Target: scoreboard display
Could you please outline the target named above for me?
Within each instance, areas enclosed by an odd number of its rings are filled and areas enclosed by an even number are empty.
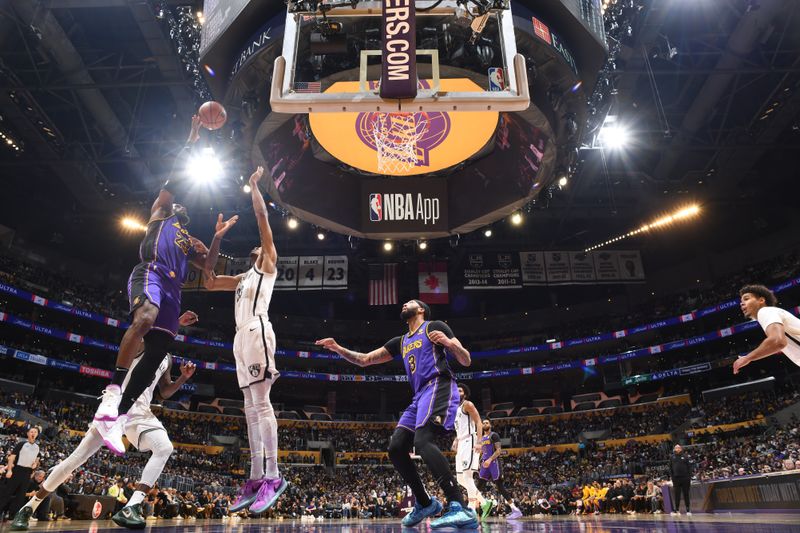
[[[202,27],[200,48],[199,53],[202,58],[207,51],[234,21],[251,0],[204,0],[203,13],[205,21]]]

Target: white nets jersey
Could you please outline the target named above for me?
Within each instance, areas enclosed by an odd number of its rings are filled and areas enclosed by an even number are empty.
[[[766,332],[769,326],[774,323],[778,323],[783,325],[785,334],[787,338],[787,345],[782,351],[791,361],[800,367],[800,319],[782,308],[768,306],[760,309],[757,314],[757,320],[764,331]]]
[[[159,365],[152,382],[138,398],[128,412],[129,419],[153,416],[150,408],[153,398],[155,389],[164,373],[169,369],[171,355],[167,354]],[[141,360],[141,353],[133,362],[122,384],[122,390],[124,391],[136,366]]]
[[[463,410],[463,402],[458,408],[455,421],[456,437],[460,442],[477,433],[477,429],[474,424],[469,415]]]
[[[241,328],[247,323],[257,317],[262,317],[268,321],[268,311],[275,283],[277,272],[271,273],[262,272],[255,265],[245,273],[240,280],[236,290],[235,303],[235,317],[237,330]]]

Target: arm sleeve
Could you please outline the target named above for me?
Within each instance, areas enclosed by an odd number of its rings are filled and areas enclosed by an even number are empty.
[[[397,336],[388,341],[384,346],[384,347],[389,353],[393,358],[398,358],[401,354],[402,350],[401,341],[401,337]]]
[[[494,432],[492,432],[491,436],[491,440],[492,444],[500,443],[500,439],[501,440],[498,434]]]
[[[24,441],[19,441],[14,447],[11,453],[17,457],[17,461],[15,461],[15,464],[18,463],[19,457],[20,454],[24,445]]]
[[[426,334],[435,331],[440,331],[444,333],[448,338],[452,338],[455,336],[451,328],[447,324],[442,321],[431,321],[427,327]]]

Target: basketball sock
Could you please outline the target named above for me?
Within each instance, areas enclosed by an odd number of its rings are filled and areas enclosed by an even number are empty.
[[[265,476],[270,479],[279,478],[278,463],[277,465],[278,445],[277,420],[269,397],[271,386],[271,380],[265,380],[258,383],[254,383],[249,387],[253,400],[253,405],[256,415],[266,462],[266,467]]]
[[[136,490],[131,497],[125,506],[128,507],[142,503],[145,497],[144,492]]]
[[[29,507],[35,512],[39,506],[44,500],[45,499],[40,499],[34,495],[25,505],[25,506]]]
[[[168,348],[173,340],[171,336],[165,332],[157,330],[152,330],[145,335],[145,351],[131,373],[130,378],[123,392],[118,411],[119,415],[126,414],[136,401],[153,381],[158,368],[166,355]]]
[[[111,384],[120,386],[121,387],[124,381],[129,369],[128,368],[116,367],[114,372],[112,378]]]
[[[414,443],[414,432],[401,427],[397,427],[392,436],[389,443],[388,452],[389,457],[395,468],[411,490],[418,504],[425,507],[431,504],[431,500],[418,473],[415,465],[410,456]]]
[[[242,390],[244,397],[244,410],[247,427],[248,442],[251,454],[250,461],[250,480],[259,480],[264,477],[264,451],[258,417],[253,404],[252,392],[249,387]]]

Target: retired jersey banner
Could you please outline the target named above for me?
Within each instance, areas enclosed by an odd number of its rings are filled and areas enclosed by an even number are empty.
[[[428,304],[445,304],[449,303],[448,279],[446,262],[420,262],[418,279],[419,287],[419,299]]]
[[[465,289],[510,289],[522,287],[522,278],[519,253],[471,253],[467,255],[466,262],[463,272]]]

